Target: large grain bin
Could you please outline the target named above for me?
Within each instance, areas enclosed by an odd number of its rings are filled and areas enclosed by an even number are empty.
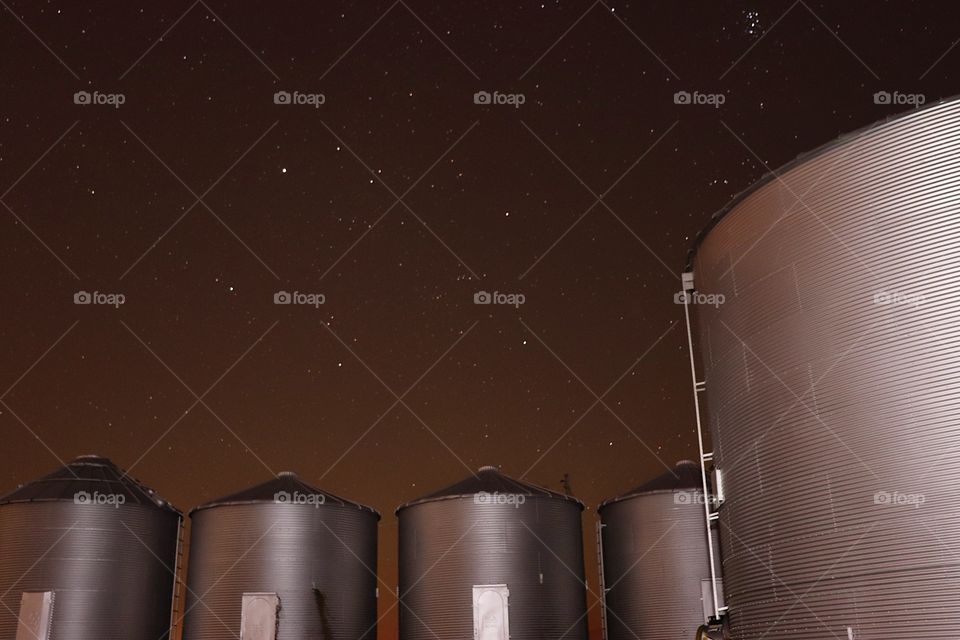
[[[191,513],[192,528],[184,640],[243,640],[265,638],[281,640],[304,640],[311,638],[338,640],[372,640],[376,638],[377,582],[377,531],[380,515],[375,510],[313,487],[286,471],[274,479],[235,494],[198,506]]]
[[[698,628],[706,622],[703,594],[704,581],[710,578],[709,560],[700,465],[689,461],[681,461],[670,471],[620,496],[606,500],[598,509],[601,519],[602,567],[605,590],[607,640],[664,640],[693,639]]]
[[[399,533],[400,640],[536,640],[587,639],[587,627],[581,519],[582,504],[575,498],[510,478],[489,465],[461,482],[398,507]]]
[[[960,101],[952,99],[868,128],[807,155],[759,183],[723,210],[700,238],[689,265],[699,296],[693,298],[706,396],[705,419],[712,430],[716,465],[723,474],[726,501],[720,511],[724,577],[731,633],[737,639],[912,640],[956,637],[960,622],[960,330]]]
[[[146,487],[131,478],[109,460],[98,456],[82,456],[44,477],[24,485],[0,499],[0,631],[1,639],[30,638],[40,640],[161,640],[169,637],[180,532],[181,514]]]

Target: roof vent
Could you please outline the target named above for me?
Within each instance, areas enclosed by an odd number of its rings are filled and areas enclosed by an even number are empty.
[[[292,471],[283,471],[279,472],[278,477],[296,477],[296,472]]]
[[[478,473],[487,472],[499,472],[499,470],[496,466],[488,465],[484,465],[486,466],[482,466],[478,469]]]

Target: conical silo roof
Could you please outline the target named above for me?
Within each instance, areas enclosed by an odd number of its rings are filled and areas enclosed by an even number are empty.
[[[278,495],[294,496],[296,494],[318,496],[323,496],[323,503],[357,508],[371,512],[379,519],[381,514],[373,508],[344,498],[312,486],[303,481],[296,473],[289,471],[280,472],[276,477],[254,486],[226,496],[204,503],[192,509],[191,514],[199,510],[221,506],[260,503],[276,503]]]
[[[96,493],[103,495],[123,496],[125,505],[135,504],[145,506],[151,506],[181,515],[180,511],[159,496],[155,491],[128,475],[107,458],[95,455],[82,455],[46,476],[22,485],[0,498],[0,505],[6,504],[32,502],[74,502],[84,494],[92,495]]]
[[[583,503],[574,497],[545,488],[538,485],[515,479],[503,473],[495,466],[483,466],[474,474],[454,484],[419,498],[407,502],[401,505],[396,509],[397,513],[407,507],[422,503],[443,500],[470,497],[482,492],[488,493],[511,494],[538,497],[564,499],[575,503],[583,509]]]
[[[689,460],[681,460],[676,463],[672,469],[649,481],[642,484],[623,494],[609,498],[599,505],[598,511],[608,505],[622,500],[649,493],[665,491],[677,491],[702,490],[702,481],[701,468],[696,462]]]

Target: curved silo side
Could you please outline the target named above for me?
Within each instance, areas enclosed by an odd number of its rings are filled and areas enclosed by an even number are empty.
[[[539,640],[543,638],[581,640],[587,639],[586,601],[581,522],[582,504],[574,498],[509,478],[493,467],[483,467],[473,476],[450,487],[397,508],[399,524],[400,640]]]
[[[377,577],[377,532],[380,515],[374,510],[307,485],[287,471],[275,479],[236,494],[199,506],[191,512],[192,528],[184,629],[184,640],[236,640],[241,634],[241,627],[262,615],[276,627],[277,640],[301,640],[307,638],[348,638],[352,640],[372,640],[376,639]]]
[[[602,525],[603,578],[605,587],[606,627],[608,640],[675,640],[695,637],[698,628],[706,622],[703,592],[704,583],[710,576],[700,467],[695,462],[681,461],[669,472],[621,496],[607,500],[598,509]]]
[[[22,623],[27,633],[46,640],[157,640],[169,638],[181,520],[180,513],[106,459],[95,456],[82,456],[50,475],[27,484],[0,499],[0,602],[0,639],[14,640]]]
[[[882,639],[949,638],[960,621],[960,451],[960,395],[960,294],[960,101],[952,100],[919,110],[856,133],[803,158],[734,201],[701,237],[691,259],[697,291],[724,296],[721,304],[696,304],[700,359],[706,384],[706,414],[713,435],[715,464],[723,473],[726,500],[720,511],[726,598],[733,638]]]

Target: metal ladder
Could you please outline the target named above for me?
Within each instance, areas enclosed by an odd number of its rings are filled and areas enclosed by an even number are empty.
[[[607,640],[608,634],[608,630],[606,596],[607,592],[605,576],[603,550],[602,531],[605,526],[598,518],[596,525],[597,553],[599,569],[599,582],[601,605],[601,636],[602,640]]]
[[[720,605],[718,594],[718,583],[714,545],[713,523],[719,519],[719,513],[713,509],[706,466],[714,460],[714,452],[705,452],[700,406],[699,394],[705,390],[706,381],[698,380],[694,352],[690,313],[690,294],[695,288],[693,272],[681,272],[683,300],[694,403],[702,485],[706,536],[709,559],[712,602],[715,621],[719,620],[726,612],[728,607]]]

